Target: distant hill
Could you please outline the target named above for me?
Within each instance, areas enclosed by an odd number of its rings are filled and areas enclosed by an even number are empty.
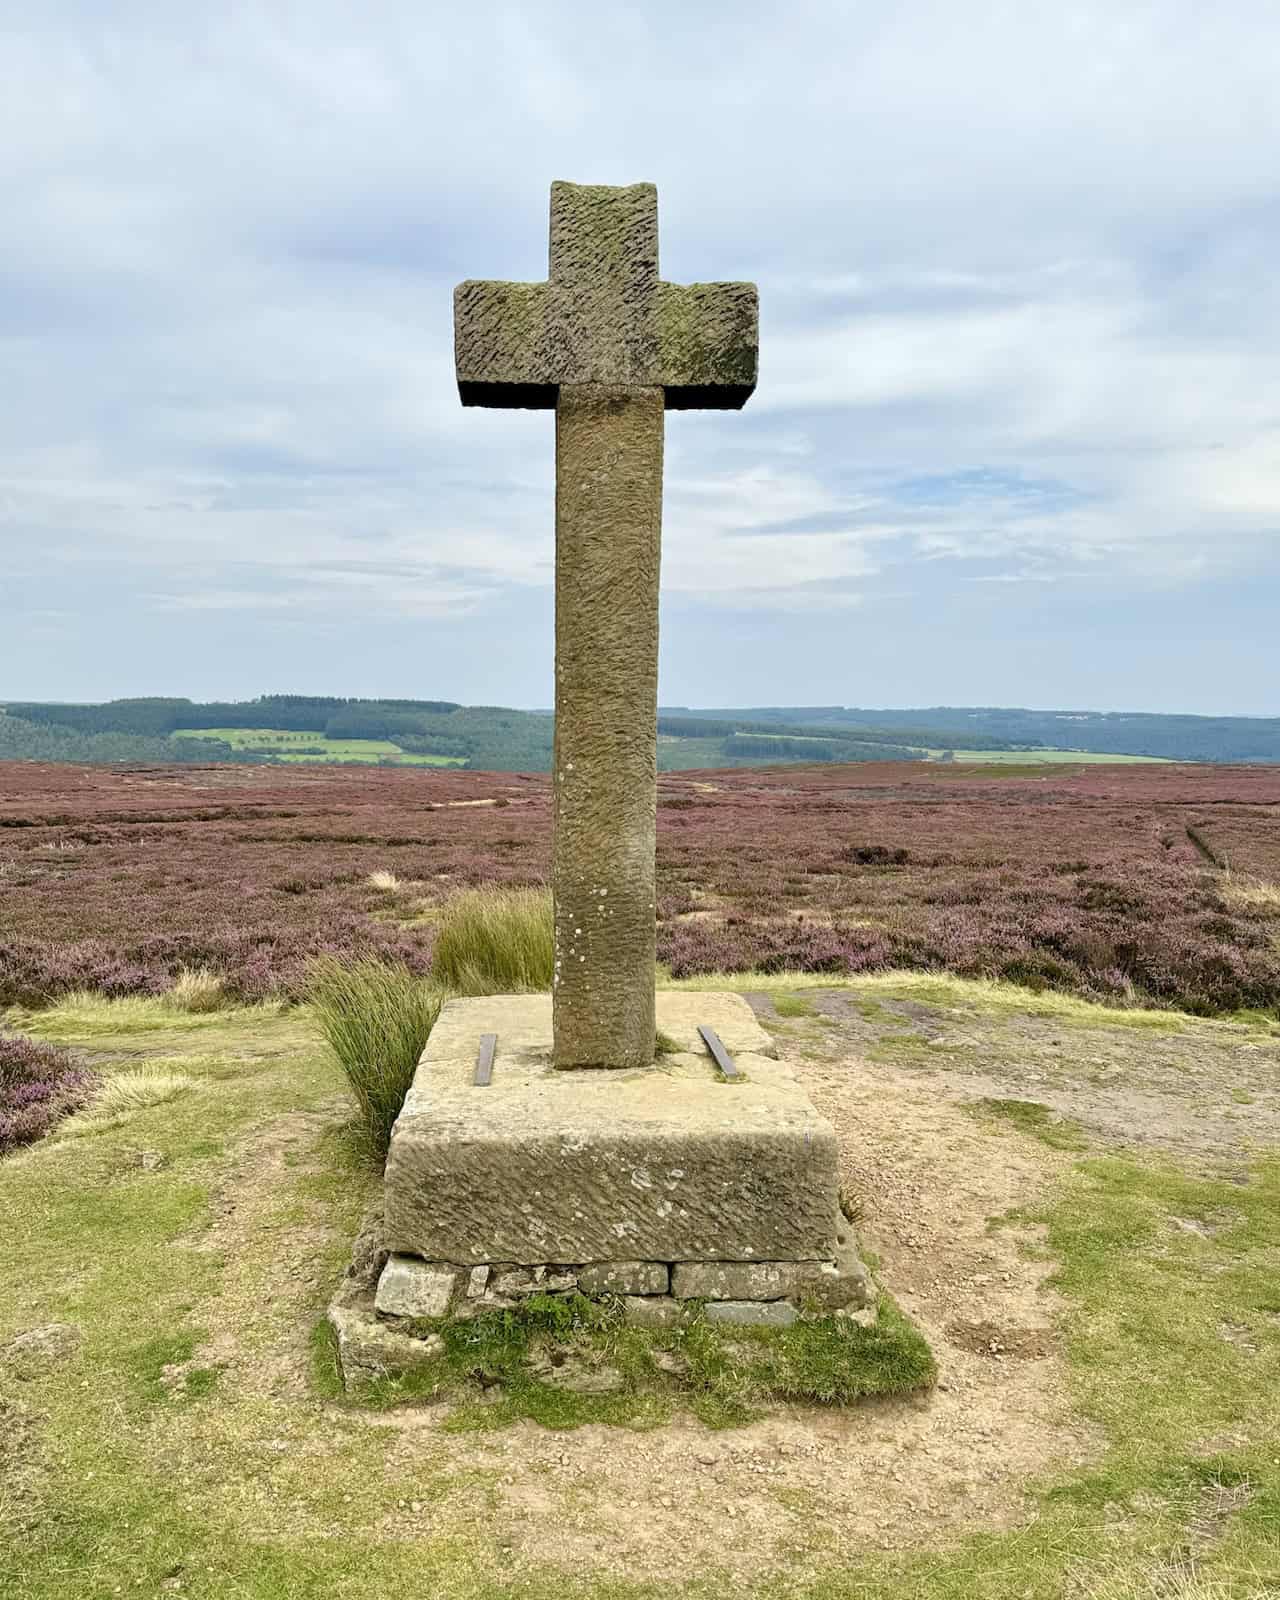
[[[1196,762],[1280,763],[1280,718],[1214,717],[1172,714],[979,707],[936,707],[912,709],[877,709],[828,706],[824,707],[775,707],[681,712],[684,716],[717,720],[730,716],[766,723],[784,723],[859,738],[869,726],[892,734],[907,743],[970,749],[982,748],[984,741],[996,741],[995,747],[1041,747]]]
[[[241,702],[197,702],[177,697],[146,697],[91,704],[12,701],[0,707],[0,759],[84,762],[330,762],[397,765],[453,765],[492,771],[545,771],[550,769],[554,726],[549,713],[500,707],[468,707],[446,700],[372,699],[273,694]],[[1214,718],[1137,713],[1047,712],[1000,708],[861,709],[833,706],[731,709],[662,708],[659,715],[659,767],[664,770],[787,763],[960,760],[1026,761],[1128,759],[1223,762],[1280,762],[1280,719]]]

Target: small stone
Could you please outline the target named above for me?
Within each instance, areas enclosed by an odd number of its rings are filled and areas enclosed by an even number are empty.
[[[542,1265],[534,1267],[513,1265],[493,1268],[493,1276],[489,1279],[488,1293],[504,1297],[519,1298],[541,1293],[553,1294],[571,1292],[578,1284],[577,1272],[571,1269],[553,1269]]]
[[[852,1322],[864,1328],[871,1328],[877,1325],[878,1319],[878,1307],[874,1303],[856,1310],[843,1309],[837,1312],[836,1316],[843,1320]]]
[[[676,1325],[681,1319],[683,1308],[679,1302],[668,1296],[627,1296],[624,1301],[624,1320],[631,1325],[650,1328],[664,1328]]]
[[[477,1265],[471,1269],[466,1293],[469,1298],[477,1298],[484,1294],[487,1286],[491,1268],[487,1265]]]
[[[162,1152],[154,1150],[141,1150],[137,1158],[137,1165],[144,1171],[151,1172],[159,1170],[168,1165],[168,1159]]]
[[[379,1278],[375,1301],[376,1311],[389,1316],[430,1319],[447,1316],[457,1284],[458,1274],[455,1268],[427,1262],[403,1255],[392,1255]]]
[[[414,1338],[391,1327],[378,1319],[366,1291],[363,1295],[353,1286],[347,1286],[336,1295],[329,1308],[328,1317],[337,1337],[339,1360],[346,1385],[390,1375],[395,1376],[429,1367],[444,1351],[444,1342],[436,1333],[425,1339]]]
[[[709,1322],[740,1326],[749,1326],[780,1329],[792,1326],[799,1318],[794,1306],[783,1300],[770,1301],[714,1301],[707,1304],[704,1314]]]
[[[598,1262],[583,1268],[578,1276],[578,1285],[584,1295],[597,1296],[606,1294],[648,1296],[666,1295],[670,1288],[671,1271],[666,1263],[634,1261]]]

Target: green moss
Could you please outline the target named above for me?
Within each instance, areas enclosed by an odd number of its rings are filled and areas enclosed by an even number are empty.
[[[638,1428],[653,1427],[684,1407],[715,1426],[740,1425],[766,1400],[783,1399],[846,1404],[871,1396],[909,1393],[930,1386],[937,1370],[923,1337],[887,1297],[882,1300],[877,1324],[870,1328],[837,1316],[807,1318],[787,1329],[721,1329],[706,1322],[699,1306],[675,1329],[649,1330],[626,1325],[620,1301],[597,1302],[574,1296],[531,1296],[521,1307],[464,1320],[415,1324],[417,1334],[439,1332],[445,1345],[439,1361],[403,1378],[379,1380],[356,1391],[354,1403],[381,1409],[423,1396],[456,1402],[445,1427],[455,1430],[494,1429],[525,1418],[556,1429],[599,1423]],[[312,1337],[318,1383],[332,1392],[332,1347],[318,1334]],[[602,1392],[589,1392],[594,1379]]]

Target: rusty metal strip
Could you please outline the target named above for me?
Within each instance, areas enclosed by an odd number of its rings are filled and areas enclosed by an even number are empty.
[[[715,1030],[707,1025],[698,1025],[698,1030],[724,1080],[741,1080],[742,1076]]]
[[[487,1086],[491,1084],[497,1040],[497,1033],[486,1033],[481,1035],[473,1082],[476,1086]]]

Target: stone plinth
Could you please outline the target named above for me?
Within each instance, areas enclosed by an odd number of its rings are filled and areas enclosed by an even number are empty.
[[[552,1003],[546,994],[452,1000],[441,1013],[392,1136],[385,1181],[386,1243],[392,1252],[462,1266],[493,1264],[743,1262],[818,1261],[835,1257],[838,1235],[836,1141],[746,1004],[735,994],[665,993],[657,996],[657,1029],[680,1047],[646,1067],[605,1073],[557,1071],[552,1065]],[[716,1029],[745,1078],[724,1082],[696,1034],[700,1022]],[[479,1088],[472,1081],[479,1036],[487,1031],[499,1036],[491,1085]]]

